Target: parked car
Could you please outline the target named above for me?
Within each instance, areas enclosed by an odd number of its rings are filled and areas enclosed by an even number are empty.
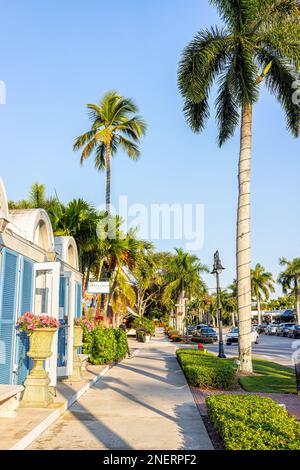
[[[196,329],[196,325],[188,325],[187,328],[189,334],[192,334]]]
[[[255,327],[256,331],[260,334],[265,333],[267,326],[267,324],[260,324]]]
[[[208,328],[208,325],[206,324],[198,324],[196,327],[195,331],[199,332],[202,328]]]
[[[234,328],[226,335],[225,339],[226,345],[231,345],[235,343],[238,343],[239,339],[238,332],[238,327]],[[259,344],[259,335],[255,328],[252,328],[252,333],[251,331],[252,338],[252,342],[256,344]]]
[[[270,323],[267,327],[265,331],[265,335],[276,335],[277,333],[277,331],[278,325],[273,323]]]
[[[293,328],[290,329],[289,334],[289,338],[293,338],[295,339],[300,338],[300,325],[294,325]]]
[[[290,338],[294,338],[295,339],[300,338],[300,325],[295,325],[289,329],[288,337]]]
[[[295,327],[295,323],[281,323],[277,328],[277,333],[276,331],[277,336],[280,336],[284,337],[289,335],[289,331],[294,325]]]
[[[218,337],[216,332],[213,328],[209,327],[203,327],[197,332],[197,336],[201,339],[212,338],[213,341],[218,341]]]

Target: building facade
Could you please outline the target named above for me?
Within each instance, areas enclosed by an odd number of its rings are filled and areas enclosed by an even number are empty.
[[[30,370],[30,361],[27,355],[29,348],[29,338],[25,333],[21,333],[16,330],[16,325],[18,317],[29,311],[39,315],[43,314],[50,315],[59,320],[60,327],[54,338],[51,357],[46,364],[50,379],[50,386],[56,386],[57,377],[71,375],[72,371],[73,330],[74,318],[81,316],[81,292],[82,277],[79,271],[77,247],[73,237],[54,237],[50,220],[46,212],[42,209],[9,210],[4,186],[0,177],[0,384],[23,384]]]

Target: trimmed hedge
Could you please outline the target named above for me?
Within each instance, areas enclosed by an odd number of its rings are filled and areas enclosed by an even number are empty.
[[[224,442],[226,449],[231,450],[300,450],[300,423],[293,418],[289,416],[286,410],[275,403],[272,399],[263,397],[240,395],[215,395],[207,398],[206,402],[210,418],[214,426],[219,433]]]
[[[125,357],[128,349],[127,338],[126,334],[122,329],[104,328],[100,326],[96,326],[91,332],[84,332],[83,353],[89,355],[89,361],[91,364],[98,365],[110,363],[117,361]]]
[[[181,349],[176,351],[177,357],[189,384],[196,387],[208,387],[226,390],[232,388],[236,381],[236,369],[232,361],[219,358],[213,354],[206,351],[198,350]]]
[[[191,339],[192,342],[206,344],[212,344],[214,343],[213,338],[207,337],[202,338],[198,336],[193,336]]]

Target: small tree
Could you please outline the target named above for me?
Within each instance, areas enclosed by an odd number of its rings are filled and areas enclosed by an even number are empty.
[[[278,281],[282,286],[284,294],[291,290],[294,294],[295,302],[295,306],[297,321],[298,324],[300,324],[300,316],[299,293],[300,271],[300,258],[296,258],[290,261],[284,258],[280,258],[279,262],[281,266],[285,266],[285,270],[279,275]]]

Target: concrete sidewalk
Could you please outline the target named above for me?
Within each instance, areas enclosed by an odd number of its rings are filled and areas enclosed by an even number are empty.
[[[180,450],[184,449],[201,450],[209,450],[213,448],[210,440],[190,390],[175,357],[175,346],[159,336],[147,344],[141,343],[138,355],[122,362],[110,370],[105,377],[94,386],[36,440],[28,449],[72,449],[89,450],[93,449],[112,450]]]

